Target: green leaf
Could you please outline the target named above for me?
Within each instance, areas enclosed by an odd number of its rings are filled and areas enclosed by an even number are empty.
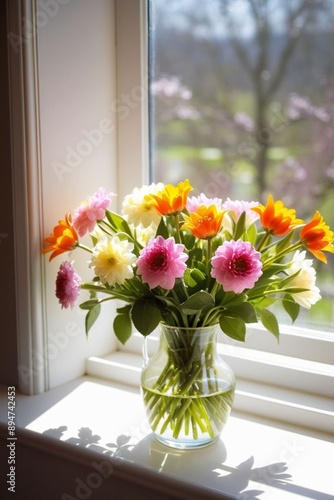
[[[249,241],[254,247],[256,242],[257,236],[257,229],[255,224],[254,223],[250,225],[250,226],[245,233],[243,239],[245,241]]]
[[[292,294],[300,293],[302,292],[309,291],[309,289],[307,288],[291,287],[289,289],[289,287],[284,290],[284,291],[288,293],[288,292]]]
[[[186,301],[181,304],[182,311],[186,314],[192,314],[197,312],[205,307],[214,307],[215,303],[214,299],[208,292],[202,291],[198,291],[187,299]]]
[[[301,269],[300,269],[295,273],[293,274],[288,276],[280,281],[278,283],[279,288],[284,289],[282,288],[286,288],[288,284],[294,280],[296,276],[300,273]]]
[[[98,238],[91,234],[91,236],[90,234],[93,246],[95,246],[97,244],[98,240]]]
[[[97,299],[90,299],[80,304],[79,307],[84,310],[90,310],[94,307],[99,303],[99,300]]]
[[[138,299],[134,304],[132,308],[131,315],[133,324],[141,334],[145,336],[150,334],[158,325],[162,319],[160,310],[156,302],[151,300],[146,300]]]
[[[175,281],[175,284],[173,290],[173,295],[176,297],[179,304],[181,303],[187,299],[187,292],[181,279],[177,278]]]
[[[236,225],[233,236],[234,240],[238,240],[245,232],[245,227],[246,213],[244,210],[240,216]]]
[[[222,286],[221,289],[223,292],[223,300],[222,300],[220,305],[222,305],[227,309],[233,308],[241,304],[247,300],[247,297],[245,293],[236,294],[232,291],[224,292]],[[218,294],[219,293],[216,293],[216,298]]]
[[[279,340],[279,327],[278,322],[276,317],[272,312],[267,309],[257,309],[257,313],[264,327],[270,332]]]
[[[279,300],[277,297],[269,297],[262,296],[264,297],[259,297],[259,298],[252,301],[252,303],[254,306],[256,310],[270,307],[273,304]]]
[[[115,318],[113,322],[113,328],[116,336],[120,342],[124,345],[129,338],[130,338],[132,331],[132,327],[131,320],[129,312],[128,314],[118,314]]]
[[[238,318],[242,320],[246,323],[253,323],[257,322],[257,317],[256,312],[254,308],[251,304],[247,302],[243,302],[243,303],[235,307],[228,309],[228,310],[227,314],[231,317]]]
[[[196,268],[195,268],[190,271],[191,276],[197,284],[201,283],[202,281],[206,279],[206,278],[205,274],[198,269]]]
[[[190,270],[187,268],[184,275],[184,282],[186,286],[193,288],[197,285],[197,283],[194,278],[193,278],[191,274],[191,270]]]
[[[245,323],[242,319],[221,315],[219,320],[220,326],[223,332],[230,337],[238,341],[245,341],[246,329]]]
[[[156,237],[160,235],[161,236],[166,239],[169,237],[169,233],[163,217],[161,217],[160,222],[157,229],[156,233]]]
[[[293,322],[298,318],[300,310],[300,305],[295,302],[291,295],[287,294],[283,297],[282,303],[285,310],[288,314]]]
[[[184,281],[186,285],[192,288],[193,288],[202,283],[206,278],[205,274],[203,274],[200,270],[196,268],[192,269],[187,268],[184,277]]]
[[[130,236],[132,239],[132,234],[127,222],[126,222],[124,218],[117,214],[106,210],[106,216],[109,222],[113,229],[117,231],[124,232]]]
[[[124,306],[116,309],[116,310],[118,314],[126,314],[130,315],[131,307],[131,305],[126,305]]]
[[[85,324],[86,334],[88,337],[88,334],[91,328],[97,319],[100,313],[101,307],[101,306],[98,302],[96,305],[89,310],[87,314],[85,320]]]
[[[188,231],[182,230],[182,225],[181,227],[182,241],[186,248],[190,251],[192,251],[195,247],[196,239],[194,235],[190,232]]]

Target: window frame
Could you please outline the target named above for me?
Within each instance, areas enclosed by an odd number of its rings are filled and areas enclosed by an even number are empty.
[[[18,43],[17,50],[9,45],[9,76],[10,98],[11,140],[13,187],[15,259],[15,280],[17,311],[18,372],[19,388],[24,394],[34,394],[45,391],[48,386],[48,372],[46,363],[36,369],[33,352],[45,353],[46,337],[45,293],[43,288],[44,272],[42,259],[34,257],[40,253],[40,244],[42,233],[41,169],[40,146],[40,125],[39,121],[37,48],[36,37],[31,35],[28,43],[23,43],[27,40],[23,31],[23,19],[31,26],[36,26],[35,17],[36,7],[35,0],[22,2],[7,2],[7,19],[9,35],[14,34]],[[24,376],[24,370],[30,373],[29,377]]]
[[[10,58],[10,83],[14,85],[11,100],[12,138],[15,216],[14,227],[17,244],[15,252],[18,323],[19,366],[24,365],[35,375],[29,379],[29,385],[20,377],[20,391],[27,394],[33,394],[49,390],[49,373],[47,363],[36,369],[36,361],[32,354],[36,349],[42,352],[46,351],[47,318],[45,313],[46,287],[44,261],[40,254],[43,237],[42,218],[44,208],[42,203],[41,180],[39,102],[37,51],[36,39],[32,36],[31,43],[23,44],[19,59]],[[242,346],[227,342],[221,336],[219,347],[228,358],[241,383],[236,403],[238,409],[255,414],[281,419],[297,424],[304,418],[308,425],[327,432],[333,429],[334,409],[330,406],[333,396],[334,367],[329,362],[331,352],[334,360],[334,340],[330,333],[308,331],[293,327],[282,327],[282,350],[272,353],[274,337],[253,324],[249,330],[250,342]],[[134,186],[149,182],[148,139],[148,111],[147,100],[148,80],[147,52],[146,48],[148,31],[146,0],[115,0],[116,26],[116,57],[117,97],[114,111],[117,116],[117,157],[118,197],[119,203]],[[138,385],[141,361],[140,355],[142,340],[136,333],[125,346],[118,345],[117,349],[105,358],[91,356],[87,360],[87,374],[110,378],[119,378],[129,373],[128,383]],[[33,23],[36,10],[36,0],[27,0],[22,2],[8,2],[9,12],[9,30],[21,33],[20,19],[24,16]],[[304,335],[306,361],[300,366],[294,366],[298,350],[303,348],[299,338]],[[157,340],[153,335],[148,341],[153,353]],[[305,380],[313,380],[312,390],[305,390]],[[323,391],[318,393],[319,381],[325,381]],[[122,104],[130,102],[126,116]]]

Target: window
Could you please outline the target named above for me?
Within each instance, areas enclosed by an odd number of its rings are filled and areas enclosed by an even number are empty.
[[[212,197],[266,201],[268,193],[272,193],[275,199],[282,199],[288,207],[295,208],[299,217],[309,221],[317,208],[330,226],[334,227],[334,185],[333,146],[334,120],[332,96],[333,80],[332,47],[333,39],[334,2],[311,2],[304,0],[295,0],[291,2],[240,0],[212,0],[204,2],[197,0],[184,0],[176,2],[150,1],[151,22],[151,56],[152,180],[176,183],[188,178],[198,193],[202,191]],[[297,324],[334,331],[333,259],[329,257],[327,266],[315,261],[317,280],[323,299],[308,311],[303,309]],[[280,318],[281,322],[290,322],[284,313]]]
[[[23,97],[16,108],[13,103],[12,118],[26,140],[25,158],[14,157],[16,203],[19,207],[16,226],[18,276],[24,276],[25,288],[20,281],[20,348],[21,386],[27,393],[40,392],[85,373],[112,378],[121,378],[123,382],[138,384],[141,362],[141,337],[135,334],[125,346],[117,346],[111,331],[113,308],[104,312],[88,342],[84,333],[84,314],[78,309],[59,312],[52,285],[58,264],[45,266],[40,256],[42,238],[59,216],[59,206],[71,208],[92,191],[92,184],[108,186],[117,193],[120,200],[135,187],[149,180],[145,172],[148,164],[145,143],[147,136],[147,69],[145,65],[146,43],[146,2],[134,0],[93,3],[87,0],[79,2],[59,2],[57,15],[37,18],[29,2],[25,2],[25,12],[16,14],[39,28],[36,36],[21,44],[18,59],[11,55],[13,77],[20,71],[22,58],[26,72],[21,76],[22,88],[16,88],[17,94]],[[330,431],[334,415],[330,400],[333,396],[333,336],[325,332],[302,331],[297,328],[287,329],[278,348],[274,338],[259,329],[250,330],[247,345],[224,344],[223,338],[220,346],[240,380],[236,408],[286,420],[298,424],[304,419],[304,424]],[[87,23],[97,36],[85,37]],[[149,348],[154,350],[157,340],[153,335],[149,340]],[[79,36],[73,37],[73,26],[77,27]],[[66,102],[66,106],[58,106],[59,98]],[[22,186],[20,180],[26,176],[28,181]],[[81,271],[83,276],[87,270],[83,262]],[[20,213],[27,213],[26,219],[19,218]],[[101,144],[93,145],[102,135]],[[26,112],[22,122],[21,109]],[[17,150],[21,150],[18,139]]]

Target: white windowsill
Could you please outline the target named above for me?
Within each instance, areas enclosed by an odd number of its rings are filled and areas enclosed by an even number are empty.
[[[47,392],[34,396],[16,395],[16,432],[17,442],[46,454],[61,457],[65,468],[68,460],[91,467],[93,461],[109,460],[113,467],[111,476],[103,479],[103,486],[115,476],[134,485],[146,486],[150,498],[159,499],[159,494],[181,499],[228,498],[274,500],[305,498],[320,500],[333,500],[334,484],[333,467],[334,441],[333,436],[252,417],[234,409],[220,440],[215,444],[202,449],[183,452],[166,447],[155,441],[148,428],[138,388],[119,384],[92,377],[83,377]],[[0,437],[7,439],[7,387],[2,387],[0,393]],[[75,477],[73,477],[73,487],[64,493],[75,497]],[[80,429],[85,429],[79,438]],[[98,499],[98,488],[94,493]]]
[[[218,345],[218,350],[236,373],[237,385],[233,408],[238,411],[279,421],[299,427],[302,426],[315,431],[319,430],[334,435],[334,395],[333,390],[334,376],[333,365],[323,364],[259,352],[253,353],[251,351],[239,348],[237,357],[226,352],[225,346]],[[116,382],[120,381],[130,386],[139,387],[142,364],[142,356],[135,352],[120,350],[111,353],[103,358],[95,357],[88,358],[86,362],[86,372],[91,376]],[[153,344],[158,339],[152,339]],[[152,345],[148,344],[149,350]]]

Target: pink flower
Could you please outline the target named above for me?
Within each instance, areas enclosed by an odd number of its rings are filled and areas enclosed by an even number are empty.
[[[222,210],[222,201],[221,199],[216,197],[214,198],[209,198],[203,193],[199,194],[201,195],[196,196],[188,197],[186,207],[189,213],[190,212],[196,212],[199,207],[203,205],[207,207],[214,205],[216,206],[218,210]]]
[[[227,229],[232,235],[232,221],[237,222],[243,212],[246,212],[246,217],[245,224],[247,230],[253,222],[259,219],[259,215],[251,208],[258,206],[259,203],[254,201],[250,202],[239,200],[232,200],[228,197],[227,200],[223,203],[222,208],[229,211],[225,215],[223,223],[224,229]]]
[[[112,196],[116,196],[112,193],[106,193],[105,188],[101,188],[92,196],[88,197],[87,201],[83,202],[74,212],[73,221],[73,225],[76,230],[81,237],[87,233],[93,230],[97,221],[103,219],[105,215],[105,211],[110,203]]]
[[[159,235],[156,239],[150,240],[146,248],[141,251],[140,256],[137,261],[137,274],[142,275],[142,281],[149,284],[150,289],[160,286],[168,291],[174,287],[176,278],[183,277],[186,267],[185,261],[188,259],[188,255],[183,252],[184,248],[184,244],[176,244],[173,237],[166,239]]]
[[[212,267],[211,276],[217,280],[223,287],[225,291],[232,291],[236,293],[240,293],[253,287],[255,283],[262,274],[262,263],[260,260],[261,254],[255,250],[253,246],[248,242],[230,240],[232,241],[225,241],[216,251],[215,256],[211,259]]]
[[[71,263],[66,261],[61,264],[57,275],[56,282],[56,289],[55,293],[57,298],[58,298],[62,308],[68,308],[69,306],[73,309],[74,304],[80,293],[81,279],[76,272]]]

